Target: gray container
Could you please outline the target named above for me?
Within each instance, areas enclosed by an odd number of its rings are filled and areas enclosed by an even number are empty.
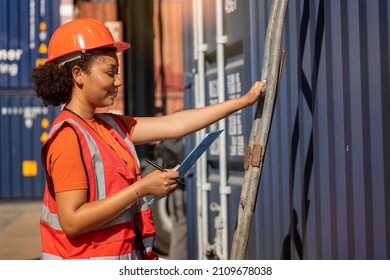
[[[246,259],[390,259],[390,126],[388,120],[390,116],[389,69],[389,6],[387,1],[345,1],[299,0],[289,2],[285,24],[283,45],[287,53],[271,129],[250,236]],[[228,1],[238,8],[232,12],[224,14],[224,32],[228,38],[232,35],[236,46],[240,45],[236,30],[243,30],[241,53],[229,52],[229,39],[225,49],[225,88],[229,89],[227,75],[238,72],[241,76],[242,95],[261,75],[265,35],[271,1],[237,1]],[[228,200],[228,237],[230,246],[235,227],[243,175],[243,156],[228,155],[228,180],[231,190]],[[194,179],[188,181],[188,210],[190,249],[190,257],[197,260],[199,249],[196,214],[196,185]],[[218,186],[219,174],[218,158],[209,153],[207,157],[209,182],[213,185],[208,195],[209,203],[219,202]],[[241,113],[244,140],[246,147],[253,120],[255,106]],[[186,52],[185,70],[194,77],[200,70],[193,66],[197,63],[193,53]],[[217,233],[214,227],[215,214],[210,211],[208,243],[212,244]],[[192,22],[185,21],[185,48],[192,46]],[[211,47],[206,53],[206,73],[212,73],[215,61],[211,60],[215,48]],[[213,26],[205,26],[205,38],[215,37]],[[226,24],[235,12],[236,26],[233,28]],[[183,6],[186,13],[193,7],[188,4]],[[193,89],[187,89],[187,96],[194,96]],[[214,1],[203,1],[205,5],[214,5]],[[228,147],[232,140],[232,135],[227,135]],[[187,107],[193,106],[192,101],[186,99]],[[234,124],[227,118],[227,129]],[[194,139],[188,139],[188,146],[193,145]],[[216,78],[209,74],[205,80]],[[212,249],[208,257],[214,257]]]

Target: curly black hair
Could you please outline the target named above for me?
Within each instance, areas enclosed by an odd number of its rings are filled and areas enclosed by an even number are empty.
[[[41,98],[45,106],[57,106],[65,104],[70,100],[74,84],[73,78],[71,72],[73,67],[77,65],[86,73],[89,74],[91,65],[96,56],[109,52],[115,51],[115,48],[104,48],[92,50],[83,55],[81,59],[74,60],[66,63],[60,67],[56,62],[50,62],[44,65],[42,65],[32,68],[31,77],[37,97]]]

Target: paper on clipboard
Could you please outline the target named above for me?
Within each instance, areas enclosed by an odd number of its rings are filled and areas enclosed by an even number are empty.
[[[178,178],[182,179],[184,176],[195,163],[210,146],[219,136],[223,131],[224,130],[217,130],[219,131],[211,132],[207,133],[199,144],[190,152],[177,169],[177,170],[180,174]],[[156,202],[163,197],[155,197],[149,201],[148,204],[150,205]]]

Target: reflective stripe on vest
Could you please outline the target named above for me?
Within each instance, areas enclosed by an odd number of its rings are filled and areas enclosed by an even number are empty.
[[[123,132],[117,123],[110,117],[104,114],[96,114],[95,117],[97,117],[105,121],[106,122],[118,132],[124,140],[126,144],[127,144],[135,158],[138,166],[139,169],[140,167],[140,161],[137,155],[136,150],[134,145],[130,140]]]
[[[135,253],[133,252],[131,253],[118,256],[114,256],[96,257],[92,257],[89,259],[94,260],[138,260],[142,259]],[[62,260],[64,259],[58,256],[46,253],[42,253],[41,258],[43,260]]]
[[[50,212],[50,208],[46,205],[43,205],[42,208],[41,215],[41,219],[46,223],[52,228],[56,230],[62,230],[59,220],[58,215]],[[132,221],[133,219],[133,215],[132,211],[128,210],[122,213],[113,220],[105,224],[99,228],[98,229],[106,228],[112,226]]]

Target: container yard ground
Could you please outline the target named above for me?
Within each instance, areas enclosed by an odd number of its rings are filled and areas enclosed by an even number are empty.
[[[15,201],[0,201],[0,260],[35,260],[40,258],[41,251],[41,247],[39,229],[39,221],[41,210],[41,201],[36,200],[30,201]]]

